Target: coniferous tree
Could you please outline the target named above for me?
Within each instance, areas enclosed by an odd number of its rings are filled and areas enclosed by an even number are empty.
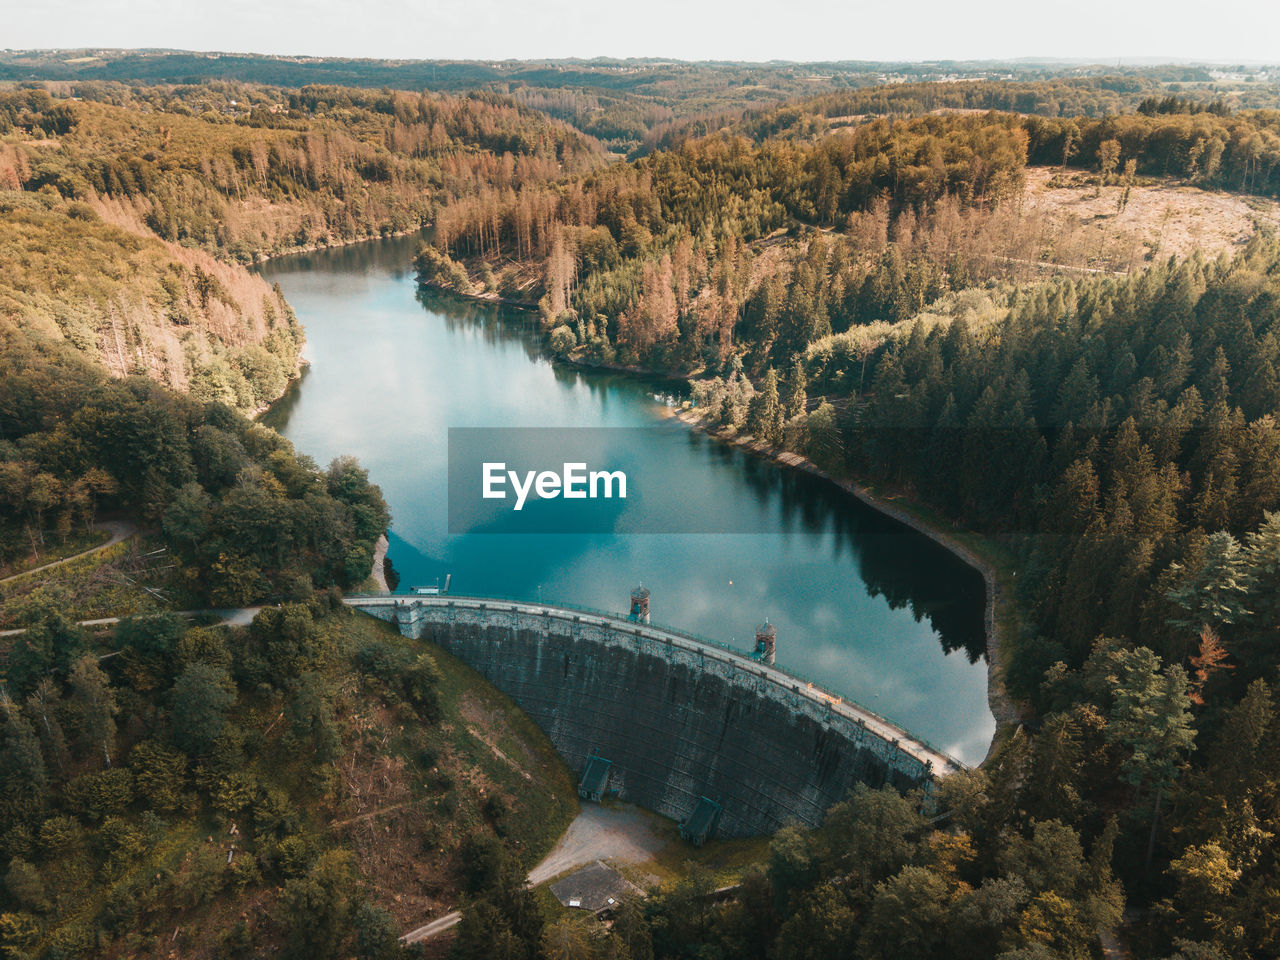
[[[799,416],[806,411],[807,396],[806,391],[807,383],[803,363],[797,359],[793,364],[790,374],[786,382],[785,396],[783,400],[783,411],[785,419],[789,420]]]
[[[779,443],[782,437],[782,410],[778,393],[778,385],[776,372],[771,366],[767,371],[760,391],[753,396],[748,405],[746,429],[756,438],[762,442],[773,445]]]

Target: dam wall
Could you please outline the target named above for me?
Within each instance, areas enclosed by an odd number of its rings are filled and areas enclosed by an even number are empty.
[[[544,730],[569,766],[581,775],[593,755],[610,760],[608,792],[683,823],[703,796],[721,805],[718,836],[769,834],[791,821],[812,827],[858,783],[930,790],[936,778],[958,769],[960,765],[875,714],[735,651],[668,630],[615,617],[547,605],[455,597],[349,598],[348,604],[396,624],[405,635],[430,640],[471,666],[515,701]]]

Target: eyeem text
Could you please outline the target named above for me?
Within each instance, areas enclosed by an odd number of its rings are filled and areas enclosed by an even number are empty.
[[[515,497],[514,510],[521,511],[531,493],[542,499],[554,499],[560,497],[570,499],[627,498],[627,479],[624,471],[588,471],[585,462],[565,462],[560,473],[551,470],[519,472],[507,469],[506,462],[483,462],[482,467],[482,496],[486,499],[507,499],[509,486]]]

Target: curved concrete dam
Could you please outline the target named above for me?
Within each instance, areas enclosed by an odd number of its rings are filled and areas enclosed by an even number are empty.
[[[962,766],[875,714],[743,654],[677,632],[613,616],[542,604],[459,597],[386,597],[348,598],[349,605],[398,625],[404,635],[431,640],[481,673],[533,718],[579,776],[595,756],[608,760],[608,792],[683,823],[689,820],[703,797],[719,805],[718,836],[769,834],[791,821],[812,826],[857,783],[930,788],[934,780]]]

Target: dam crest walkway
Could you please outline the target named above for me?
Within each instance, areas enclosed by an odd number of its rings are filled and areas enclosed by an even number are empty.
[[[634,621],[620,615],[556,604],[481,597],[434,595],[375,594],[346,596],[346,604],[384,619],[391,610],[411,611],[414,607],[510,614],[518,625],[521,618],[529,618],[528,626],[534,627],[552,620],[595,627],[684,650],[757,677],[808,699],[824,708],[861,726],[919,762],[937,779],[967,769],[964,764],[885,718],[847,698],[839,696],[777,667],[755,660],[745,653],[722,644],[666,627]]]

